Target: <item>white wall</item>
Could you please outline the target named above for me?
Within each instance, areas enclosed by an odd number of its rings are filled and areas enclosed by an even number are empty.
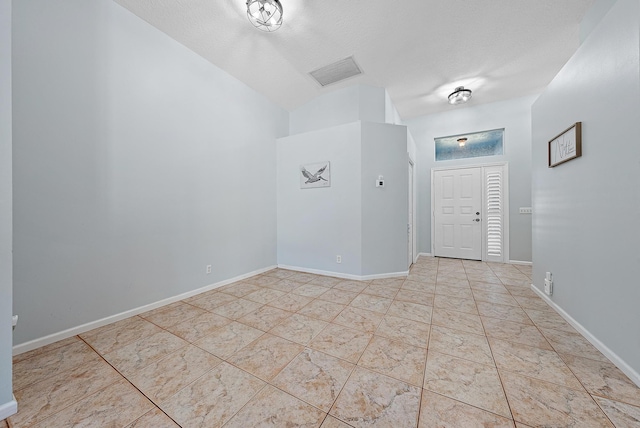
[[[407,150],[415,151],[415,144],[408,145],[407,127],[394,124],[400,119],[385,89],[365,85],[355,85],[324,94],[290,113],[290,136],[278,139],[278,261],[280,265],[357,277],[404,272],[407,266],[407,251],[408,161]],[[300,164],[332,161],[332,188],[300,190],[298,181]],[[375,189],[375,179],[379,174],[389,179],[387,188]],[[336,263],[336,255],[342,255],[342,264]]]
[[[417,157],[417,145],[415,139],[414,139],[412,134],[408,128],[407,129],[407,151],[411,160],[415,162],[415,161]]]
[[[384,93],[385,97],[385,118],[384,122],[390,124],[402,125],[403,122],[388,92],[386,89]]]
[[[533,239],[534,285],[542,289],[545,272],[553,272],[554,292],[550,299],[620,358],[617,363],[640,383],[640,286],[640,252],[637,247],[640,240],[640,145],[636,142],[640,129],[640,8],[637,0],[618,0],[533,106]],[[581,121],[583,132],[583,156],[554,168],[547,168],[547,142],[576,121]]]
[[[12,395],[12,357],[11,353],[12,335],[11,319],[12,315],[12,123],[11,100],[11,0],[0,0],[0,421],[15,411]]]
[[[407,271],[408,261],[407,223],[408,219],[408,175],[407,130],[405,126],[363,122],[362,127],[362,256],[362,275],[370,275],[403,272]],[[385,186],[376,188],[374,183],[380,174],[384,177]]]
[[[363,121],[378,123],[385,123],[386,117],[386,103],[385,99],[386,91],[384,88],[375,87],[367,85],[358,85],[360,104],[359,109],[360,113],[359,120]]]
[[[617,0],[595,0],[593,5],[589,9],[580,23],[580,43],[584,42],[591,32],[596,27],[611,8],[615,4]]]
[[[385,119],[385,90],[367,85],[354,85],[328,92],[315,98],[302,106],[290,112],[289,136],[305,132],[332,127],[338,125],[350,123],[360,120],[364,121],[384,123]]]
[[[353,275],[360,275],[362,263],[361,240],[362,211],[361,198],[361,122],[353,123],[304,133],[278,139],[277,146],[278,177],[277,182],[278,264],[287,266]],[[331,161],[331,187],[306,189],[300,189],[300,165]],[[336,263],[336,255],[342,255],[342,264]]]
[[[276,138],[288,132],[288,113],[270,103],[266,99],[110,0],[36,0],[14,3],[14,84],[13,91],[14,183],[14,310],[20,317],[14,344],[18,344],[276,264]],[[213,264],[213,274],[205,274],[205,265]]]
[[[290,136],[278,139],[278,265],[357,277],[402,272],[407,271],[407,235],[408,179],[407,134],[406,127],[393,125],[357,121],[352,123]],[[331,188],[300,189],[299,177],[301,164],[331,161]],[[385,188],[375,188],[375,179],[382,174],[387,182]],[[342,263],[336,263],[336,255],[341,255]]]
[[[418,252],[431,253],[431,168],[454,166],[463,166],[505,161],[509,162],[510,210],[510,260],[523,261],[531,261],[531,215],[519,215],[519,207],[531,207],[531,133],[530,108],[536,97],[531,96],[500,102],[452,109],[451,111],[414,118],[405,123],[416,142],[417,150],[417,204]],[[439,162],[434,162],[435,150],[434,138],[494,129],[505,128],[505,155]]]

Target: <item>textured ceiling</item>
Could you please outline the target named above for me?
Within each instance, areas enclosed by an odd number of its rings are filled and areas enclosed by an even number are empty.
[[[463,107],[447,105],[446,97],[457,86],[463,85],[473,90],[473,98],[467,105],[487,103],[541,92],[579,46],[579,23],[594,0],[402,0],[394,2],[386,0],[283,0],[284,23],[278,31],[266,34],[254,28],[246,18],[245,0],[114,0],[118,3],[287,110],[292,110],[321,94],[349,85],[360,83],[386,88],[403,119]],[[322,88],[309,76],[309,72],[352,55],[365,74]]]

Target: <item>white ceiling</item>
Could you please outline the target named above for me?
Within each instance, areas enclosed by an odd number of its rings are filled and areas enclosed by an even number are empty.
[[[357,83],[361,83],[386,88],[403,119],[460,107],[447,105],[446,97],[457,86],[463,85],[473,90],[473,98],[466,106],[540,93],[579,46],[579,24],[594,0],[283,0],[284,23],[277,32],[267,33],[255,29],[246,17],[245,0],[114,0],[129,10],[287,110],[292,110],[323,93]],[[365,74],[322,88],[308,74],[312,70],[353,55]]]

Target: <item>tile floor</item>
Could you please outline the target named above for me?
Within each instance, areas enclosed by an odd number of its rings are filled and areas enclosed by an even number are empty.
[[[529,289],[531,267],[421,257],[407,278],[358,282],[277,269],[14,357],[14,387],[20,410],[0,427],[55,427],[78,426],[115,427],[318,427],[513,427],[640,427],[640,389]]]

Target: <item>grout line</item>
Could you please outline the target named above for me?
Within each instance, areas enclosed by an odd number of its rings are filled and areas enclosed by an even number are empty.
[[[328,287],[326,285],[312,284],[312,283],[318,275],[303,273],[296,273],[284,278],[268,275],[270,271],[228,285],[233,287],[233,284],[246,283],[260,289],[252,292],[258,292],[261,290],[273,290],[288,294],[296,295],[292,290],[286,291],[272,287],[281,281],[285,280],[299,282],[299,280],[289,279],[293,276],[297,276],[308,279],[304,282],[300,282],[301,286],[296,289],[306,285],[315,285],[333,290],[355,294],[355,295],[347,304],[339,303],[323,299],[321,295],[313,297],[309,296],[303,296],[311,299],[308,303],[294,311],[282,309],[271,305],[275,300],[270,301],[266,303],[254,302],[261,305],[255,310],[243,315],[246,316],[254,313],[266,307],[275,308],[290,313],[287,317],[279,321],[269,328],[266,332],[260,328],[258,330],[262,331],[262,334],[241,348],[224,358],[213,355],[218,359],[250,375],[259,379],[266,384],[257,390],[237,412],[230,416],[228,420],[234,417],[239,413],[268,385],[285,393],[325,413],[324,421],[329,417],[329,413],[343,392],[344,388],[352,378],[355,372],[358,367],[365,370],[405,383],[415,388],[416,386],[393,375],[381,373],[376,370],[359,365],[364,355],[371,345],[375,337],[380,337],[409,346],[415,347],[415,345],[408,343],[401,339],[390,338],[376,334],[380,327],[386,316],[390,316],[389,311],[394,303],[398,302],[407,303],[416,303],[416,302],[400,300],[397,297],[409,279],[404,279],[399,288],[391,287],[395,291],[393,296],[379,296],[365,291],[375,281],[358,281],[366,287],[357,292],[335,288],[339,283],[347,280],[342,280]],[[433,301],[431,305],[427,304],[423,305],[431,308],[431,316],[428,321],[428,323],[423,320],[419,321],[402,316],[401,318],[409,322],[421,322],[429,325],[427,341],[422,377],[422,384],[418,387],[420,390],[418,406],[417,419],[419,424],[422,408],[422,399],[425,390],[442,396],[446,396],[437,392],[423,388],[426,376],[427,364],[431,350],[431,342],[433,338],[433,314],[436,309],[455,312],[472,316],[479,318],[484,334],[473,333],[446,326],[444,328],[451,328],[455,331],[460,331],[461,333],[475,335],[486,339],[493,362],[493,366],[498,376],[509,410],[512,420],[515,420],[510,400],[507,395],[504,382],[502,378],[502,372],[514,373],[521,376],[538,381],[554,384],[556,383],[535,377],[504,369],[499,369],[494,355],[494,351],[488,336],[485,322],[478,309],[478,302],[500,305],[500,303],[490,302],[486,302],[477,299],[474,293],[474,288],[470,286],[470,282],[468,270],[473,270],[472,265],[466,266],[464,262],[461,262],[461,268],[454,266],[458,263],[444,264],[442,259],[435,258],[435,263],[423,264],[425,265],[413,264],[410,268],[409,275],[415,266],[424,266],[430,278],[435,267],[434,293],[425,292],[426,294],[433,295]],[[307,349],[308,349],[348,363],[352,366],[349,376],[335,396],[327,412],[308,402],[276,386],[272,382],[298,358]],[[243,369],[229,362],[229,360],[234,358],[239,352],[263,338],[265,334],[270,334],[303,347],[304,348],[268,381]],[[355,363],[345,360],[344,358],[336,357],[325,352],[311,347],[310,344],[324,331],[331,326],[351,329],[358,332],[370,335],[368,342],[362,349]],[[269,332],[289,319],[295,314],[303,316],[326,323],[326,325],[305,344],[301,344]],[[527,308],[523,307],[516,297],[522,297],[529,298],[526,296],[519,296],[515,294],[504,284],[502,275],[506,281],[510,278],[500,274],[500,269],[494,270],[498,266],[493,266],[483,263],[490,271],[495,276],[499,279],[501,284],[487,283],[488,284],[500,285],[506,289],[508,293],[501,293],[509,296],[516,302],[517,306],[511,305],[504,305],[511,308],[516,308],[525,313],[527,319],[531,321],[536,330],[550,346],[552,351],[556,354],[573,375],[579,382],[584,391],[589,395],[591,399],[606,417],[610,418],[594,398],[602,395],[590,393],[584,384],[580,379],[562,358],[560,354],[543,333],[542,329],[533,321],[526,309],[537,311],[542,310],[537,308]],[[380,316],[371,333],[363,331],[357,328],[343,326],[339,324],[334,323],[335,319],[348,308],[367,311]],[[460,269],[465,273],[466,281],[469,286],[460,287],[471,291],[471,297],[460,297],[437,293],[439,285],[446,289],[446,282],[438,283],[438,275],[442,274],[444,278],[449,273],[458,271]],[[314,302],[325,302],[331,304],[345,306],[335,316],[331,317],[329,321],[298,312]],[[476,313],[463,312],[456,309],[439,308],[435,306],[435,300],[439,295],[444,297],[462,300],[472,299]],[[363,295],[370,296],[381,299],[388,299],[392,302],[386,308],[384,312],[372,311],[366,308],[361,308],[352,305],[353,301]],[[149,397],[131,382],[128,376],[121,372],[101,355],[98,351],[85,340],[78,335],[76,338],[88,346],[104,361],[108,364],[123,378],[151,402],[157,409],[168,417],[173,420],[169,415],[165,412]],[[205,335],[192,342],[179,338],[185,341],[186,345],[179,348],[164,356],[153,360],[140,370],[164,360],[168,358],[188,346],[194,346],[212,355],[210,352],[197,346],[194,342],[200,340],[209,335]],[[268,277],[276,280],[268,284],[261,285],[245,281],[253,279],[257,282],[257,277]],[[180,389],[176,394],[196,382],[212,370],[219,366],[218,364],[207,370],[191,382]],[[525,325],[530,325],[524,323],[494,316],[489,316],[485,318]],[[451,397],[447,397],[448,398],[499,416],[504,417],[493,412]],[[161,329],[172,334],[168,329],[174,326],[163,327],[141,316],[138,317],[143,320],[157,326]],[[72,403],[72,405],[89,397],[113,385],[113,382],[103,388]],[[178,321],[175,325],[185,322],[191,321],[204,314],[200,314]],[[201,308],[188,302],[180,301],[178,303],[183,303],[199,309],[203,309],[208,313],[216,313],[207,309]],[[626,402],[603,396],[603,398],[626,404],[635,405]],[[167,307],[159,311],[155,310],[158,313],[168,312],[174,308]],[[126,343],[116,349],[126,346],[140,339],[136,339]],[[484,290],[480,289],[477,291],[481,291],[491,294],[496,292],[492,290]],[[231,322],[236,322],[247,325],[238,320],[243,317],[239,317],[236,319],[231,319]],[[240,299],[244,299],[247,295],[240,297],[232,295],[237,302]],[[578,389],[569,387],[563,384],[555,384],[576,391]],[[413,281],[430,285],[433,281]],[[464,360],[473,362],[477,364],[482,364],[475,361],[462,358]],[[137,417],[135,421],[149,413],[145,413]],[[526,273],[516,268],[523,275],[528,276]],[[498,339],[494,339],[510,342],[510,339]],[[58,413],[57,412],[42,420],[43,421]],[[104,330],[104,332],[111,331],[114,327]],[[416,290],[408,290],[420,293],[424,291]],[[473,279],[473,281],[480,282],[485,281]],[[65,410],[68,406],[58,411]],[[533,346],[531,345],[521,344],[525,346]],[[416,348],[424,349],[421,346]],[[36,355],[29,358],[36,358]],[[224,289],[219,291],[224,293]],[[539,348],[537,345],[532,347]],[[548,329],[555,331],[557,329]],[[446,351],[442,353],[447,355]],[[451,356],[457,358],[461,357]],[[253,328],[257,327],[249,326]]]
[[[115,366],[105,359],[103,355],[98,352],[95,348],[87,342],[80,338],[84,343],[88,346],[106,363],[113,368],[116,373],[117,373],[149,401],[152,405],[163,413],[178,425],[180,425],[172,417],[165,412],[148,396],[134,384],[131,381],[126,375],[118,370]],[[129,423],[132,423],[139,419],[152,410],[149,410],[136,418]],[[167,355],[167,357],[183,348],[182,347]],[[101,391],[105,390],[109,386],[117,383],[115,382],[100,390]],[[95,395],[95,393],[90,395],[90,396]],[[159,361],[165,358],[161,358]],[[83,398],[88,398],[89,396]]]
[[[106,389],[118,381],[115,381],[106,385],[90,394],[80,397],[67,405],[62,407],[44,418],[39,420],[36,417],[36,424],[40,424],[50,418],[81,401],[98,393]],[[53,378],[54,376],[66,373],[87,363],[83,364],[79,364],[71,368],[58,373],[52,376],[43,379],[23,387],[22,389],[33,387],[38,384]],[[102,356],[95,351],[90,345],[77,335],[76,336],[80,342],[84,343],[103,360]],[[11,428],[14,424],[10,421],[11,417],[7,418],[8,426]],[[52,350],[57,350],[76,343],[74,343],[55,348]],[[116,370],[117,374],[124,378],[121,373]],[[29,359],[37,357],[38,355],[28,358]]]
[[[512,405],[506,392],[506,388],[505,388],[503,380],[494,355],[491,343],[488,339],[489,339],[486,328],[482,319],[482,317],[480,317],[481,322],[483,327],[489,348],[495,367],[496,372],[498,376],[499,382],[500,382],[504,397],[507,403],[508,408],[511,415],[511,419],[515,421],[515,416],[512,407]]]

